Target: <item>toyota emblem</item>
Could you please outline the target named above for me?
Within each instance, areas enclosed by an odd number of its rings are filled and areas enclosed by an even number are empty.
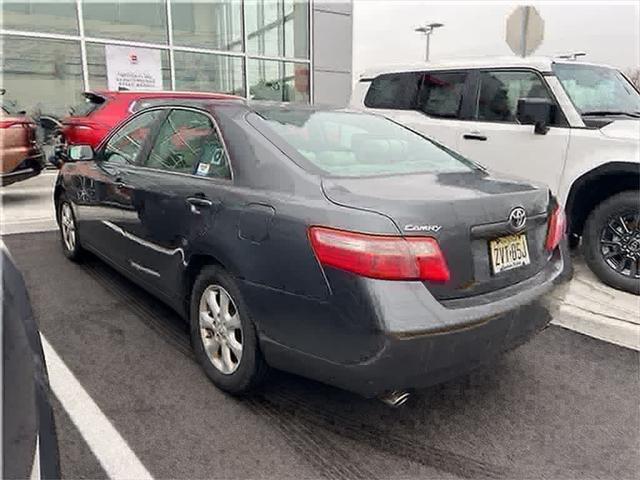
[[[511,227],[514,231],[520,231],[525,227],[526,223],[526,213],[523,207],[516,207],[511,210],[509,217],[509,223]]]

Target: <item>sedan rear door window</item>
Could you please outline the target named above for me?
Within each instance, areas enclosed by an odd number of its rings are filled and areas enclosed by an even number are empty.
[[[221,139],[209,116],[196,111],[175,109],[171,111],[161,127],[149,155],[144,163],[146,167],[175,172],[213,178],[231,178],[231,174],[228,159]]]

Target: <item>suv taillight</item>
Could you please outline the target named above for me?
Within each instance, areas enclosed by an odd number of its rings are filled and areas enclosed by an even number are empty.
[[[551,251],[556,249],[565,235],[566,225],[566,217],[563,208],[560,206],[556,206],[551,215],[548,224],[548,230],[545,245],[546,250]]]
[[[345,231],[322,227],[309,227],[309,238],[313,249],[321,264],[371,278],[390,280],[419,280],[439,282],[447,282],[450,277],[448,266],[436,240],[430,237],[408,237],[376,235]]]

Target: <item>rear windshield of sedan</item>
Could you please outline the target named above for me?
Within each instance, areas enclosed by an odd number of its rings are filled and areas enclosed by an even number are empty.
[[[330,176],[341,176],[356,177],[392,174],[460,172],[476,169],[471,162],[415,133],[383,117],[362,113],[339,111],[321,111],[274,108],[255,110],[276,133],[313,165]]]

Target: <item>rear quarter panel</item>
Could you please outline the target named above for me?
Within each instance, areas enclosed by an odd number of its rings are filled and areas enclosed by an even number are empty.
[[[326,273],[318,263],[308,238],[308,227],[314,225],[390,234],[398,234],[394,224],[387,218],[379,214],[338,206],[328,201],[322,192],[320,179],[299,168],[254,128],[238,119],[239,124],[221,119],[220,126],[228,146],[234,172],[234,184],[222,188],[223,207],[216,216],[214,228],[193,252],[200,254],[208,252],[216,257],[236,278],[263,341],[272,342],[316,356],[343,362],[355,361],[365,351],[372,354],[379,348],[377,319],[370,302],[363,300],[358,278],[338,272]],[[335,281],[329,281],[327,275],[332,275]]]

